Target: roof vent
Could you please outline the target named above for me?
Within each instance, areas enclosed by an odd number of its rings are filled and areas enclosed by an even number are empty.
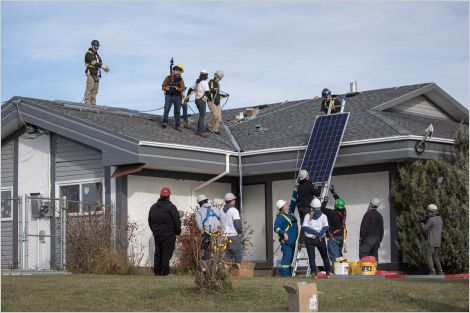
[[[350,93],[356,93],[357,91],[357,81],[350,81]]]

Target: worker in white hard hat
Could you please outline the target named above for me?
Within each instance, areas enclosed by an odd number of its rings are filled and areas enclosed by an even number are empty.
[[[314,198],[311,202],[310,206],[312,210],[309,214],[306,215],[301,227],[305,233],[305,245],[307,249],[312,278],[317,278],[317,269],[315,261],[315,248],[317,248],[322,258],[327,277],[332,276],[330,262],[328,258],[327,247],[325,238],[329,227],[327,216],[321,212],[322,203],[318,198]]]
[[[276,202],[276,207],[279,211],[274,224],[274,231],[279,235],[279,239],[281,243],[281,250],[283,254],[281,261],[280,275],[286,277],[291,275],[291,265],[294,255],[295,247],[298,235],[298,230],[297,219],[295,215],[294,216],[295,205],[291,205],[286,201],[281,199]]]
[[[242,221],[238,210],[236,207],[236,196],[232,193],[227,193],[224,197],[225,205],[222,210],[224,214],[223,226],[225,234],[231,242],[230,247],[227,252],[229,258],[234,258],[236,264],[240,266],[242,259],[242,248],[240,238],[243,230],[242,225]]]
[[[210,97],[208,103],[209,108],[212,113],[207,123],[207,125],[215,134],[219,134],[219,129],[221,121],[221,113],[220,98],[224,95],[221,95],[220,90],[220,81],[224,78],[224,74],[221,70],[217,70],[214,74],[214,78],[209,81]]]
[[[303,169],[299,171],[298,179],[297,194],[297,207],[300,219],[300,223],[302,223],[304,219],[305,215],[311,211],[310,204],[314,197],[320,197],[320,188],[316,187],[310,182],[310,178],[309,173]],[[299,238],[299,245],[304,246],[304,234],[302,230],[301,230]]]
[[[200,232],[202,236],[201,244],[202,254],[203,261],[209,257],[210,250],[209,248],[211,244],[212,238],[217,235],[223,230],[222,225],[223,216],[223,212],[211,204],[208,199],[205,195],[202,194],[197,196],[197,200],[199,207],[195,215],[196,223]]]
[[[206,111],[206,107],[207,101],[210,96],[210,91],[208,81],[208,74],[207,70],[203,69],[200,73],[199,77],[190,89],[189,89],[184,101],[183,102],[183,128],[189,128],[189,122],[187,117],[187,113],[188,103],[191,96],[194,91],[195,95],[195,103],[197,107],[199,114],[197,129],[196,134],[204,138],[207,137],[204,124],[205,117]]]
[[[422,229],[426,232],[427,236],[426,255],[426,259],[428,266],[430,275],[436,275],[436,269],[439,276],[444,274],[439,258],[439,251],[441,243],[442,233],[443,221],[438,211],[438,207],[434,204],[429,204],[427,208],[427,215],[422,219],[421,223]]]
[[[377,211],[380,205],[380,200],[377,198],[373,198],[370,202],[367,211],[364,215],[361,224],[360,228],[359,251],[359,258],[367,256],[374,256],[378,264],[378,250],[384,234],[383,218],[381,214]]]

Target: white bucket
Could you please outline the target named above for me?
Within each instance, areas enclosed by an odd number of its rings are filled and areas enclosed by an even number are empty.
[[[349,263],[345,262],[335,262],[334,265],[334,274],[337,275],[348,275],[349,273]]]

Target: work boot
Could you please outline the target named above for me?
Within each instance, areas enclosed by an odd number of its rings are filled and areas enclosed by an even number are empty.
[[[162,128],[167,128],[167,122],[163,122],[162,124]]]
[[[189,122],[187,118],[185,118],[184,120],[183,118],[182,128],[189,128]]]
[[[205,132],[200,132],[199,130],[196,134],[204,138],[207,138],[207,134],[206,136]]]
[[[176,131],[181,132],[182,132],[182,129],[178,126],[176,126],[175,129]]]
[[[312,273],[311,276],[312,279],[317,279],[317,273]]]

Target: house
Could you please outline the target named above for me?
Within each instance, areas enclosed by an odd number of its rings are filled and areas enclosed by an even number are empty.
[[[232,192],[242,197],[241,213],[243,219],[254,228],[248,259],[256,261],[258,267],[271,267],[280,256],[280,250],[275,253],[278,243],[273,231],[273,221],[277,211],[273,204],[279,199],[289,199],[315,117],[318,113],[321,99],[312,99],[284,102],[261,106],[249,117],[239,120],[241,109],[224,110],[222,119],[227,126],[219,136],[211,135],[205,139],[195,135],[194,129],[180,133],[171,128],[165,129],[160,128],[161,117],[120,108],[87,105],[58,100],[54,101],[21,97],[14,97],[2,105],[2,198],[33,194],[54,198],[67,194],[72,195],[72,200],[85,201],[87,197],[101,197],[106,204],[113,204],[115,221],[135,220],[142,228],[141,243],[146,254],[142,265],[150,264],[153,256],[152,235],[147,226],[148,209],[157,199],[161,186],[169,186],[172,191],[171,201],[181,210],[189,211],[198,193],[204,193],[215,202],[221,203],[225,193]],[[400,162],[452,156],[453,136],[461,123],[468,123],[468,110],[433,82],[359,92],[348,97],[345,110],[351,113],[333,173],[332,182],[340,195],[345,198],[348,211],[348,258],[353,260],[358,258],[358,237],[361,220],[371,198],[379,197],[383,204],[380,210],[384,218],[385,234],[378,254],[382,267],[395,268],[402,260],[394,241],[396,233],[395,210],[389,203],[390,184]],[[2,267],[17,267],[21,258],[21,248],[17,243],[22,230],[18,228],[21,209],[17,205],[10,211],[2,211]],[[433,124],[434,132],[425,151],[419,154],[414,147],[421,140],[429,124]],[[36,268],[49,268],[54,262],[54,251],[48,246],[43,255],[48,255],[41,264],[35,263]],[[79,205],[70,214],[82,214]]]

